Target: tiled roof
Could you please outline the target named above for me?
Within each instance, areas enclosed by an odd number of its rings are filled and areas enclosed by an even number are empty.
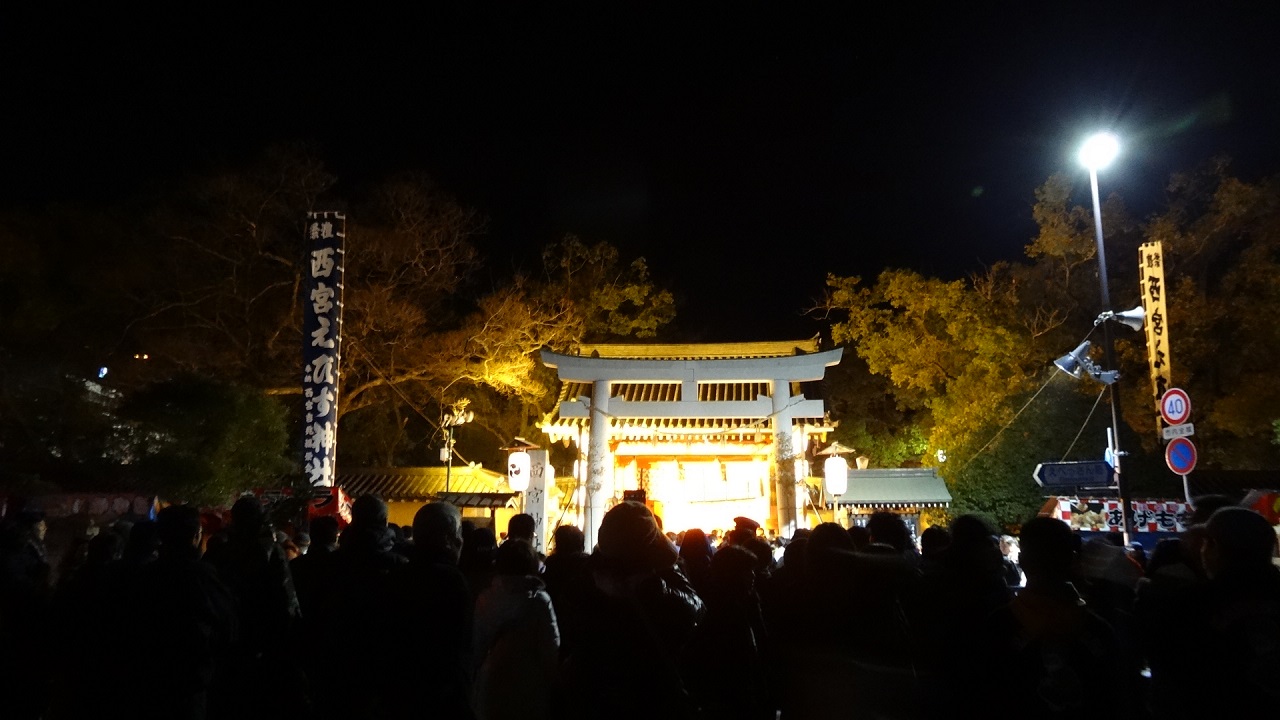
[[[900,469],[876,469],[862,470],[852,469],[848,471],[848,489],[839,499],[839,504],[869,508],[884,508],[910,506],[946,506],[953,500],[944,482],[933,469],[904,468]]]
[[[419,501],[439,498],[445,492],[446,467],[421,467],[417,468],[369,468],[348,470],[338,469],[337,482],[349,496],[356,497],[366,494],[376,494],[388,501]],[[449,475],[449,492],[475,494],[511,493],[506,481],[506,476],[483,468],[462,465],[453,467]]]
[[[627,343],[584,345],[580,347],[578,355],[587,357],[634,359],[690,360],[783,357],[819,352],[819,337],[814,337],[806,340],[727,343],[677,344],[638,343]]]
[[[689,344],[606,344],[581,346],[578,356],[625,360],[711,360],[776,358],[819,353],[819,340],[816,336],[810,340],[763,342]],[[724,382],[697,382],[696,397],[685,397],[682,382],[629,382],[615,381],[610,383],[610,398],[629,403],[687,403],[752,402],[773,396],[771,383],[756,381]],[[727,435],[739,438],[745,433],[769,432],[768,423],[760,417],[676,418],[633,418],[616,416],[615,436],[623,440],[662,437],[718,436]],[[559,410],[563,402],[592,397],[593,389],[591,382],[570,381],[561,383],[556,406],[543,420],[543,429],[555,428],[560,432],[574,432],[590,424],[586,417],[562,417]]]

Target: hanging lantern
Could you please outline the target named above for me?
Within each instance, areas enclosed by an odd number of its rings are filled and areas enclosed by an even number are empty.
[[[508,460],[508,484],[511,490],[518,493],[523,492],[528,489],[531,464],[530,454],[523,450],[518,450],[510,453]]]
[[[835,498],[842,496],[848,490],[848,466],[846,461],[843,457],[836,455],[829,455],[824,462],[824,480],[827,493]]]

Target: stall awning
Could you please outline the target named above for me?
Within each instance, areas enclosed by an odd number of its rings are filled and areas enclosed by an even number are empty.
[[[853,469],[848,471],[848,489],[837,499],[840,505],[873,510],[890,509],[902,509],[949,506],[952,497],[943,481],[932,468],[905,468],[901,469],[875,469],[861,470]]]

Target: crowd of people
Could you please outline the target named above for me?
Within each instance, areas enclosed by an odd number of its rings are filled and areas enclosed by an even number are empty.
[[[1177,539],[1162,540],[1147,557],[1100,538],[1085,542],[1060,520],[1036,516],[1022,525],[1016,538],[1002,537],[982,518],[967,515],[926,530],[917,541],[897,514],[877,512],[866,526],[847,529],[831,522],[794,534],[779,554],[749,520],[717,539],[695,528],[668,537],[644,503],[620,502],[606,513],[593,549],[575,526],[556,527],[548,556],[535,551],[533,518],[515,515],[501,544],[492,527],[475,527],[448,503],[427,503],[405,529],[388,524],[387,505],[374,495],[356,499],[349,526],[327,517],[314,520],[305,534],[278,536],[255,497],[236,501],[228,528],[205,539],[197,510],[168,506],[153,520],[101,531],[55,579],[44,546],[45,518],[33,507],[7,517],[0,538],[0,715],[7,718],[270,718],[274,720],[402,719],[692,718],[748,720],[962,716],[1079,717],[1100,714],[1134,718],[1232,717],[1277,705],[1280,695],[1280,582],[1274,529],[1261,515],[1220,498],[1201,498],[1191,528]]]

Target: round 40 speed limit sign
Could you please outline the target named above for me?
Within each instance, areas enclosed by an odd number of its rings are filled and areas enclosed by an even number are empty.
[[[1160,411],[1163,418],[1169,425],[1178,425],[1184,423],[1190,418],[1191,410],[1191,405],[1189,397],[1186,392],[1178,388],[1171,388],[1162,395],[1160,402]]]

